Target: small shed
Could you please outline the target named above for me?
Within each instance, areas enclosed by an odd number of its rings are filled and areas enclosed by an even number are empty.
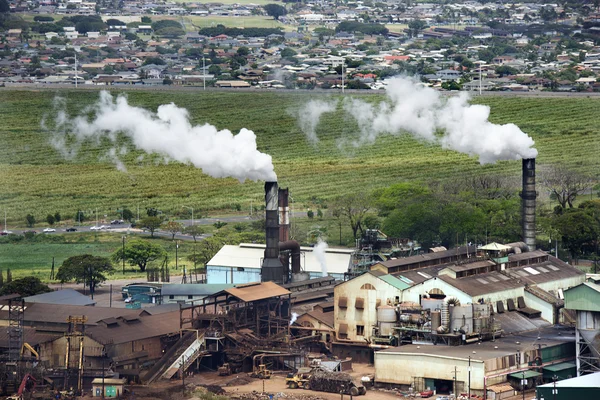
[[[104,387],[104,397],[115,398],[121,396],[124,392],[124,386],[126,383],[126,378],[95,378],[92,382],[92,397],[103,397],[102,392]]]

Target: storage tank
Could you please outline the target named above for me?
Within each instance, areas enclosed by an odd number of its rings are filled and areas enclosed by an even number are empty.
[[[437,332],[437,329],[440,327],[441,323],[441,312],[439,311],[432,311],[431,314],[431,331],[433,332]]]
[[[397,317],[395,308],[393,306],[383,305],[384,306],[379,306],[377,309],[377,321],[380,322],[395,322],[397,321]]]
[[[423,309],[427,309],[432,310],[441,309],[444,302],[444,301],[445,300],[441,299],[422,298],[421,301],[421,305]]]
[[[489,304],[473,304],[473,317],[476,318],[489,318],[490,316],[490,308]]]
[[[471,304],[465,305],[457,305],[452,307],[450,321],[450,329],[452,332],[457,331],[462,329],[468,334],[473,332],[473,308]]]
[[[394,333],[393,329],[397,323],[393,322],[379,322],[379,332],[380,336],[390,336]]]

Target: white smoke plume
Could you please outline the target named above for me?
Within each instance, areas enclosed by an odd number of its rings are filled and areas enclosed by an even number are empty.
[[[337,104],[337,100],[326,101],[322,100],[311,100],[299,109],[297,113],[298,123],[301,129],[312,144],[316,144],[319,140],[316,134],[316,129],[321,117],[325,113],[335,111]]]
[[[326,249],[328,248],[328,244],[320,238],[318,238],[318,243],[313,247],[313,252],[320,264],[322,272],[322,276],[328,276],[328,273],[326,259]]]
[[[120,171],[126,168],[119,158],[128,151],[119,139],[121,135],[130,139],[131,144],[136,148],[150,154],[157,154],[166,161],[176,161],[193,165],[214,178],[233,177],[242,182],[246,180],[256,180],[276,181],[276,176],[271,156],[257,150],[256,135],[251,131],[244,128],[236,135],[228,130],[219,130],[214,126],[207,124],[194,126],[190,123],[188,111],[172,103],[159,106],[156,113],[142,108],[129,105],[125,96],[119,96],[115,99],[108,92],[102,91],[97,103],[83,111],[83,113],[70,119],[64,110],[64,101],[58,100],[57,107],[53,116],[42,121],[42,127],[52,133],[51,144],[66,158],[74,158],[83,143],[97,145],[108,140],[113,146],[103,157],[112,161]]]
[[[514,124],[497,125],[489,121],[490,110],[489,106],[469,104],[469,95],[462,91],[458,96],[447,99],[434,89],[422,85],[414,79],[406,77],[390,78],[386,91],[387,99],[379,104],[372,104],[358,99],[346,98],[343,105],[345,111],[355,119],[359,128],[359,133],[352,143],[356,147],[375,141],[380,135],[387,134],[398,135],[408,132],[416,138],[441,145],[442,147],[478,157],[481,164],[492,163],[501,160],[513,160],[525,158],[535,158],[537,154],[533,139]],[[313,125],[318,125],[318,119]]]
[[[297,313],[293,312],[292,312],[290,321],[289,325],[292,325],[297,319],[299,315]]]

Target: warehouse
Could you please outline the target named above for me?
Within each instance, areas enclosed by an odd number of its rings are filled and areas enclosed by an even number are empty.
[[[562,400],[585,399],[600,399],[600,372],[596,372],[596,373],[559,381],[538,386],[536,390],[536,400]]]
[[[212,284],[237,284],[261,281],[261,267],[265,252],[265,245],[259,244],[249,244],[243,243],[238,245],[225,245],[219,251],[206,265],[207,283]],[[352,250],[327,248],[324,255],[326,275],[327,274],[337,279],[342,280],[349,266]],[[312,247],[301,247],[301,266],[303,271],[309,273],[311,279],[321,277],[325,274],[322,265]]]
[[[533,388],[533,380],[541,376],[543,367],[574,359],[575,349],[574,341],[568,339],[570,331],[564,328],[547,327],[534,333],[513,335],[466,346],[439,346],[413,344],[375,352],[375,381],[379,384],[390,384],[408,387],[412,385],[417,391],[435,388],[438,393],[448,393],[454,391],[454,384],[458,393],[465,393],[469,391],[469,380],[471,394],[482,394],[491,386],[506,382],[511,374],[521,374],[525,371],[532,381],[527,384]]]
[[[565,300],[565,308],[576,311],[576,315],[577,327],[576,331],[577,353],[577,376],[600,371],[600,285],[590,280],[564,292]]]

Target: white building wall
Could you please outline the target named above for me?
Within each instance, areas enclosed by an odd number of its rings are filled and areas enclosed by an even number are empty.
[[[241,269],[234,267],[207,266],[207,284],[239,284],[255,282],[261,282],[260,268],[248,268],[246,267]]]
[[[416,378],[424,378],[433,379],[454,380],[454,372],[456,366],[456,380],[459,382],[468,382],[468,359],[464,359],[440,356],[429,354],[401,353],[382,351],[375,353],[375,382],[408,385],[413,384]],[[471,360],[471,390],[483,390],[484,386],[484,362],[479,360]]]
[[[553,324],[554,313],[553,309],[553,305],[528,292],[524,292],[524,298],[526,306],[541,311],[541,317],[547,321]]]
[[[408,301],[419,303],[419,295],[423,296],[425,293],[430,291],[435,288],[440,289],[446,296],[458,298],[462,304],[472,303],[472,297],[452,286],[443,280],[432,278],[422,283],[409,288],[403,291],[401,301],[405,302]]]
[[[387,304],[388,300],[393,303],[397,297],[401,296],[400,290],[370,274],[370,272],[336,286],[334,290],[334,297],[335,305],[334,309],[335,327],[336,332],[339,332],[339,327],[342,322],[348,324],[347,339],[351,340],[364,342],[364,340],[370,338],[373,330],[377,323],[377,299],[381,300],[381,305]],[[364,309],[356,309],[355,304],[357,297],[364,298]],[[342,308],[338,306],[340,297],[347,297],[347,308]],[[356,325],[364,325],[364,335],[357,335]],[[366,284],[371,284],[376,290],[361,289]]]
[[[564,290],[578,285],[585,282],[585,274],[583,274],[563,279],[551,281],[543,283],[537,284],[537,286],[546,291],[556,292],[560,289]]]

